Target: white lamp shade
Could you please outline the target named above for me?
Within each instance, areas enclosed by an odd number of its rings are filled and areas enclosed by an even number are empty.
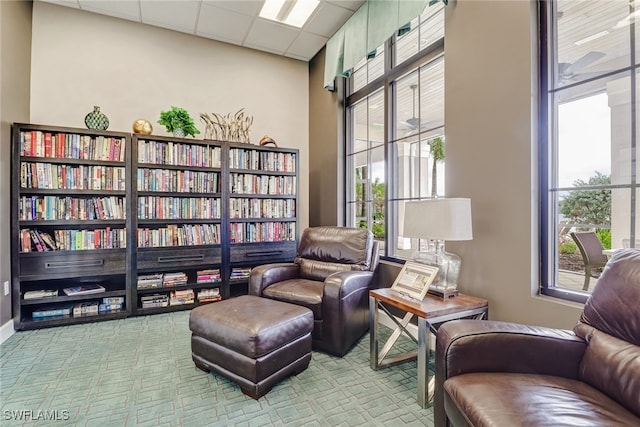
[[[403,235],[405,237],[447,241],[472,240],[472,235],[471,203],[469,198],[441,198],[406,202],[404,208]]]

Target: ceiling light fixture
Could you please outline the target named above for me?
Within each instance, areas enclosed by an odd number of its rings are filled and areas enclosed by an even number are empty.
[[[319,0],[266,0],[260,13],[260,17],[300,28],[304,25],[313,12],[319,4]]]
[[[588,42],[605,36],[609,34],[609,31],[605,30],[600,32],[599,32],[586,37],[575,42],[573,43],[577,46],[579,46]]]

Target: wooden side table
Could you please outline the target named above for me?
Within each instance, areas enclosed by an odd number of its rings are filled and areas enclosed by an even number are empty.
[[[437,331],[435,325],[451,320],[472,317],[478,319],[486,318],[488,314],[488,301],[483,299],[461,294],[453,298],[444,299],[429,294],[421,301],[413,299],[388,288],[370,290],[369,297],[370,319],[370,365],[373,370],[391,366],[411,360],[417,357],[417,373],[418,379],[417,402],[423,408],[429,407],[429,372],[428,365],[429,343],[428,333]],[[379,337],[378,332],[379,309],[383,310],[397,326],[380,351],[378,351]],[[386,356],[403,332],[418,345],[417,351],[395,356],[386,360]],[[406,328],[413,316],[417,316],[418,324],[418,338],[414,337]],[[383,304],[387,304],[407,313],[399,322]]]

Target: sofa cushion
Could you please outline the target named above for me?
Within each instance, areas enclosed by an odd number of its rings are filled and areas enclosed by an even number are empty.
[[[470,373],[449,378],[444,382],[445,396],[445,407],[454,425],[493,426],[587,426],[625,426],[640,425],[640,419],[603,393],[583,382],[560,377],[532,374],[504,373]]]
[[[618,401],[640,417],[640,310],[637,309],[640,296],[640,250],[634,249],[618,250],[608,263],[600,277],[597,285],[586,303],[579,322],[574,329],[577,336],[585,340],[588,344],[580,366],[580,378]]]
[[[617,251],[607,264],[585,306],[580,318],[580,322],[591,326],[612,336],[636,345],[640,347],[640,310],[638,310],[638,300],[640,293],[640,249],[623,249]]]
[[[575,329],[576,334],[584,339],[588,344],[581,362],[579,373],[579,378],[610,396],[640,417],[640,347],[606,334],[586,324],[578,324]]]
[[[263,294],[265,297],[306,307],[312,311],[315,319],[322,319],[322,303],[324,282],[304,279],[290,279],[273,284],[264,289]]]

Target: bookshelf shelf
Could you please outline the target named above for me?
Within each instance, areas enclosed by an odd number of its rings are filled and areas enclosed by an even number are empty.
[[[294,149],[263,147],[240,143],[124,133],[17,123],[12,126],[11,217],[13,304],[17,316],[16,329],[31,329],[183,310],[214,302],[218,295],[224,299],[247,292],[247,277],[236,278],[236,273],[264,263],[292,261],[295,256],[298,236],[298,151]],[[122,311],[87,315],[35,318],[33,312],[50,313],[61,307],[95,302],[103,298],[124,298]],[[147,307],[158,302],[147,297],[188,289],[193,291],[194,303],[159,307]],[[186,277],[186,284],[141,288],[137,286],[140,276],[172,277],[181,273]],[[107,290],[100,294],[66,296],[61,289],[80,283],[98,283]],[[24,292],[58,289],[58,296],[24,299]],[[212,270],[220,277],[217,283],[198,283],[198,276]],[[46,247],[50,235],[55,247]],[[208,301],[198,302],[199,292]],[[176,298],[189,300],[182,294]]]
[[[115,312],[103,314],[75,317],[53,317],[34,320],[35,319],[30,319],[20,322],[20,330],[32,330],[47,327],[62,326],[85,323],[100,321],[112,320],[126,318],[128,315],[126,311],[119,312]]]

